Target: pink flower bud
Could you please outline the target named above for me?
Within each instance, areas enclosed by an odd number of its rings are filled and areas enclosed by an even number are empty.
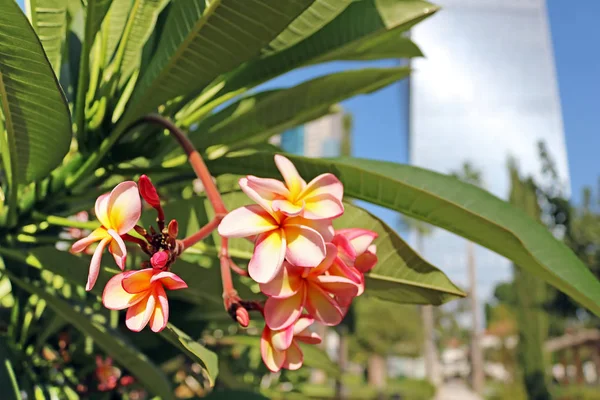
[[[244,328],[248,327],[250,321],[250,317],[248,311],[243,307],[238,307],[236,310],[236,319],[239,324]]]
[[[159,251],[152,256],[150,262],[151,260],[151,264],[154,268],[158,268],[160,269],[164,268],[167,264],[169,260],[169,253],[166,251]]]
[[[161,208],[159,196],[154,186],[151,181],[146,175],[142,175],[139,179],[138,183],[139,189],[140,194],[145,201],[151,206],[156,209]]]

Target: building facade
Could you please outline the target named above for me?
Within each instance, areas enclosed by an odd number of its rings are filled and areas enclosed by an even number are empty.
[[[344,112],[338,112],[333,114],[327,115],[303,125],[292,128],[286,131],[279,136],[274,138],[271,142],[278,144],[285,152],[310,157],[337,157],[341,155],[341,151],[344,132],[343,122],[344,116]]]
[[[545,0],[437,0],[442,10],[413,29],[410,35],[424,52],[425,58],[414,61],[410,85],[409,159],[412,164],[445,173],[458,170],[466,160],[481,171],[484,188],[505,200],[509,192],[508,158],[516,159],[522,175],[531,175],[541,180],[541,167],[537,147],[539,141],[544,141],[555,163],[560,178],[568,193],[569,175],[557,81]],[[457,236],[437,229],[425,242],[425,256],[443,269],[454,280],[466,287],[465,242]],[[479,298],[489,298],[496,283],[511,276],[510,262],[494,253],[478,247],[477,252]]]

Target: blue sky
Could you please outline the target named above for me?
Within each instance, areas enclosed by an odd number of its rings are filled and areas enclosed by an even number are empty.
[[[579,202],[581,198],[581,188],[585,185],[592,185],[596,187],[600,173],[600,114],[597,107],[600,102],[600,53],[597,47],[597,39],[600,35],[600,26],[597,21],[600,16],[600,1],[592,0],[567,1],[563,0],[548,0],[548,6],[558,75],[570,170],[573,199]]]

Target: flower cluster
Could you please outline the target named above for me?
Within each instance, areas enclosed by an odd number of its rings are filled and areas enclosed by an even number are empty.
[[[227,214],[218,227],[219,234],[226,238],[248,238],[255,241],[255,249],[248,266],[249,276],[259,283],[262,292],[268,297],[263,309],[266,325],[261,340],[262,359],[271,371],[277,371],[282,368],[297,369],[302,365],[302,354],[295,340],[318,344],[321,338],[307,331],[314,320],[329,326],[340,324],[353,298],[361,294],[364,289],[364,273],[369,271],[376,263],[375,247],[372,243],[377,235],[373,232],[361,229],[344,229],[335,231],[331,222],[344,213],[343,196],[343,185],[333,174],[327,173],[318,176],[308,183],[303,180],[290,160],[280,155],[275,155],[275,162],[285,181],[248,176],[239,180],[240,188],[256,203],[236,209]]]
[[[256,204],[241,207],[228,213],[207,171],[199,173],[215,212],[215,218],[194,234],[178,241],[178,224],[175,219],[166,224],[160,197],[147,176],[142,175],[137,183],[128,181],[119,184],[111,192],[98,197],[95,206],[95,213],[101,226],[72,245],[71,252],[92,254],[86,290],[91,291],[99,278],[103,250],[108,249],[122,272],[112,277],[104,288],[102,298],[104,306],[113,310],[126,310],[126,326],[133,331],[140,331],[148,325],[153,332],[159,332],[166,327],[169,316],[169,307],[166,291],[187,288],[187,283],[169,270],[181,252],[204,238],[216,228],[223,238],[219,254],[223,283],[225,308],[241,326],[246,327],[250,321],[249,311],[261,311],[266,323],[261,339],[261,352],[264,363],[272,371],[300,368],[304,357],[297,342],[318,344],[322,339],[308,328],[315,322],[334,327],[342,321],[354,298],[364,292],[364,276],[376,263],[375,232],[362,229],[334,229],[333,221],[344,214],[343,185],[331,172],[320,175],[309,182],[304,181],[289,159],[276,154],[275,161],[284,181],[248,176],[239,180],[240,187]],[[232,284],[230,270],[248,275],[256,282],[267,298],[265,302],[245,301],[239,298]],[[247,238],[256,244],[246,272],[235,265],[228,254],[228,238]],[[142,263],[141,268],[126,271],[127,243],[136,244],[150,259]],[[158,231],[151,227],[148,232],[138,224],[143,209],[140,197],[157,212]],[[112,386],[116,381],[112,378],[105,381],[106,387]]]
[[[102,252],[107,248],[114,258],[116,263],[123,272],[125,268],[127,253],[125,242],[137,243],[150,257],[149,268],[119,273],[110,279],[104,289],[102,299],[105,307],[115,310],[127,309],[126,326],[133,331],[141,331],[148,323],[154,332],[158,332],[165,328],[169,314],[169,307],[165,289],[174,290],[187,288],[187,284],[181,278],[168,270],[178,253],[177,234],[177,222],[173,220],[165,228],[164,215],[157,192],[148,178],[143,175],[139,181],[139,186],[133,181],[122,182],[110,192],[99,197],[95,205],[96,216],[102,225],[86,237],[74,243],[71,249],[73,253],[85,252],[94,242],[99,242],[92,256],[86,288],[89,291],[93,289],[100,272]],[[151,228],[150,232],[137,225],[141,215],[142,207],[140,196],[150,205],[158,211],[159,232]],[[136,231],[141,237],[128,234],[132,229]]]

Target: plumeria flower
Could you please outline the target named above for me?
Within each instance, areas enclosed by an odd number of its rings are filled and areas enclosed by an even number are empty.
[[[303,354],[297,342],[302,342],[310,344],[317,344],[321,343],[321,339],[316,333],[310,332],[309,327],[315,320],[306,315],[299,318],[296,323],[283,330],[273,330],[266,326],[263,331],[260,344],[262,360],[270,371],[276,372],[283,368],[291,370],[297,370],[302,366],[303,360]]]
[[[152,331],[159,332],[163,330],[168,322],[169,312],[169,307],[165,289],[174,290],[187,288],[187,284],[176,274],[156,268],[148,268],[135,271],[124,272],[116,275],[108,281],[103,293],[102,300],[105,307],[112,310],[121,310],[128,308],[126,316],[126,325],[131,331],[139,332],[149,323]]]
[[[119,184],[111,192],[98,197],[95,206],[95,213],[102,226],[93,231],[90,235],[74,243],[71,249],[72,253],[78,253],[83,251],[94,242],[100,242],[94,252],[91,260],[86,290],[91,291],[99,275],[102,253],[107,246],[118,266],[124,270],[127,252],[125,244],[121,236],[124,235],[136,225],[141,215],[141,202],[136,183],[132,181],[127,181]]]
[[[343,214],[344,208],[342,201],[343,193],[343,186],[337,177],[330,173],[321,174],[307,184],[301,177],[290,160],[280,155],[275,155],[275,162],[284,179],[285,184],[278,180],[248,176],[241,189],[245,191],[249,188],[256,193],[276,211],[280,212],[287,216],[301,216],[307,219],[333,219]]]
[[[349,229],[345,229],[337,230],[335,234],[348,239],[354,254],[353,265],[357,269],[363,274],[369,272],[376,264],[378,260],[376,253],[376,245],[372,242],[378,237],[377,233],[369,230],[357,228],[353,228]]]
[[[348,297],[354,297],[359,292],[358,283],[350,278],[338,275],[330,275],[328,271],[336,261],[337,255],[337,247],[332,244],[327,244],[327,256],[320,265],[315,268],[307,268],[297,267],[286,262],[283,267],[274,279],[268,283],[260,285],[262,292],[268,296],[264,309],[265,321],[270,328],[277,330],[283,329],[295,323],[305,307],[310,315],[323,324],[331,326],[339,324],[345,314],[333,296]]]
[[[331,222],[327,220],[309,220],[299,216],[289,217],[282,213],[273,210],[269,202],[265,200],[253,189],[248,185],[248,178],[241,178],[240,185],[249,196],[259,204],[250,205],[238,208],[227,214],[218,227],[218,232],[221,236],[229,238],[250,238],[256,236],[254,253],[248,265],[248,271],[251,278],[260,283],[266,283],[272,280],[280,270],[285,258],[294,265],[300,267],[314,267],[321,263],[325,257],[325,238],[330,239],[331,235]]]
[[[338,253],[337,258],[328,272],[332,275],[335,275],[349,278],[358,284],[358,293],[354,296],[336,296],[337,301],[344,313],[346,313],[354,297],[359,296],[364,292],[365,284],[364,274],[370,271],[377,264],[376,245],[371,243],[379,236],[375,232],[364,229],[352,228],[354,229],[347,229],[337,230],[332,242],[337,248]]]

